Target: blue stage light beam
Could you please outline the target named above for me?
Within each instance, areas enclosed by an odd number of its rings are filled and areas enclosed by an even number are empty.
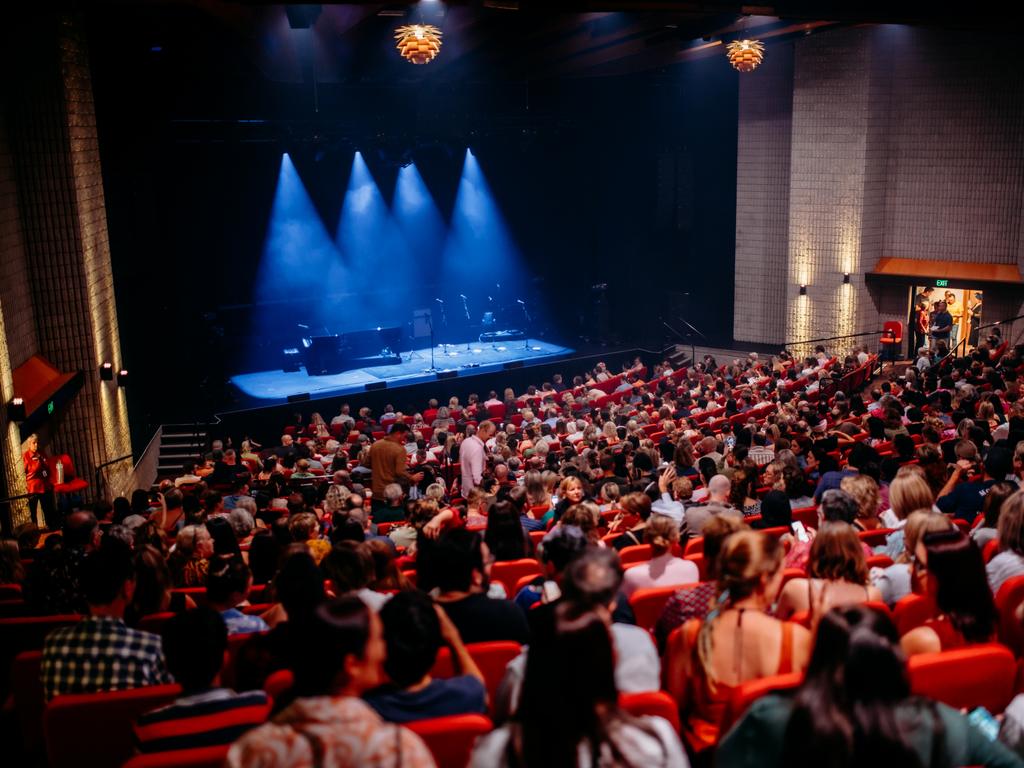
[[[391,208],[393,217],[403,238],[407,265],[411,268],[418,268],[421,274],[435,275],[442,255],[447,232],[445,223],[432,196],[414,163],[399,169]]]
[[[522,293],[527,283],[522,267],[521,257],[476,157],[471,150],[467,148],[450,224],[442,265],[442,275],[470,297],[470,310],[475,319],[489,310],[505,312],[497,321],[505,327],[522,326],[523,319],[516,307],[516,298],[531,299]]]

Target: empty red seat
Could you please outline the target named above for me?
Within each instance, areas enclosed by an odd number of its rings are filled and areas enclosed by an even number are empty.
[[[1002,713],[1015,694],[1017,663],[1011,651],[1003,645],[994,643],[935,653],[913,655],[908,660],[908,673],[912,692],[944,703],[958,709],[972,709],[982,705],[994,714]]]
[[[177,684],[154,686],[108,693],[60,695],[47,704],[43,714],[43,729],[49,768],[78,768],[86,764],[101,766],[118,766],[132,756],[134,750],[133,723],[138,716],[172,701],[181,694],[181,688]]]
[[[419,735],[431,752],[437,765],[444,768],[465,768],[468,764],[476,738],[491,731],[493,724],[489,718],[478,714],[468,714],[414,721],[404,726]]]

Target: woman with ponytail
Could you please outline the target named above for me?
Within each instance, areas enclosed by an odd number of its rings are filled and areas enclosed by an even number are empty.
[[[718,559],[717,597],[713,608],[705,620],[690,620],[670,636],[666,657],[667,687],[679,703],[684,717],[683,732],[693,752],[699,755],[717,742],[721,717],[735,687],[744,682],[773,675],[804,670],[810,654],[811,636],[807,629],[799,625],[780,621],[767,613],[778,593],[782,579],[783,550],[775,539],[755,531],[739,531],[725,541]]]
[[[768,695],[755,701],[741,720],[723,739],[716,754],[717,764],[734,768],[851,768],[858,766],[898,766],[902,768],[977,765],[999,768],[1024,765],[1021,759],[1000,743],[991,740],[963,714],[945,705],[912,696],[897,632],[887,615],[864,606],[831,609],[819,622],[813,652],[804,682],[794,696]]]

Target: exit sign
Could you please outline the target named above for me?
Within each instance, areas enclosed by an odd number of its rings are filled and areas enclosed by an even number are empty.
[[[937,279],[935,282],[936,287],[947,287],[949,282],[948,279]]]
[[[55,407],[54,401],[50,400],[47,404],[47,413],[48,415],[52,415],[54,413]]]

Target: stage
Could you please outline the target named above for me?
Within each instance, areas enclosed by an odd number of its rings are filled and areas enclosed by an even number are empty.
[[[403,354],[401,364],[354,369],[331,375],[309,376],[303,368],[296,372],[285,372],[279,369],[235,375],[229,381],[247,398],[251,398],[257,405],[270,405],[287,401],[288,397],[307,394],[312,398],[359,393],[372,389],[412,385],[438,380],[438,373],[424,371],[431,366],[431,349],[427,347]],[[503,371],[509,363],[532,364],[550,361],[573,354],[574,349],[532,339],[492,344],[475,342],[447,346],[447,351],[439,346],[434,349],[434,364],[444,378],[472,376]]]

